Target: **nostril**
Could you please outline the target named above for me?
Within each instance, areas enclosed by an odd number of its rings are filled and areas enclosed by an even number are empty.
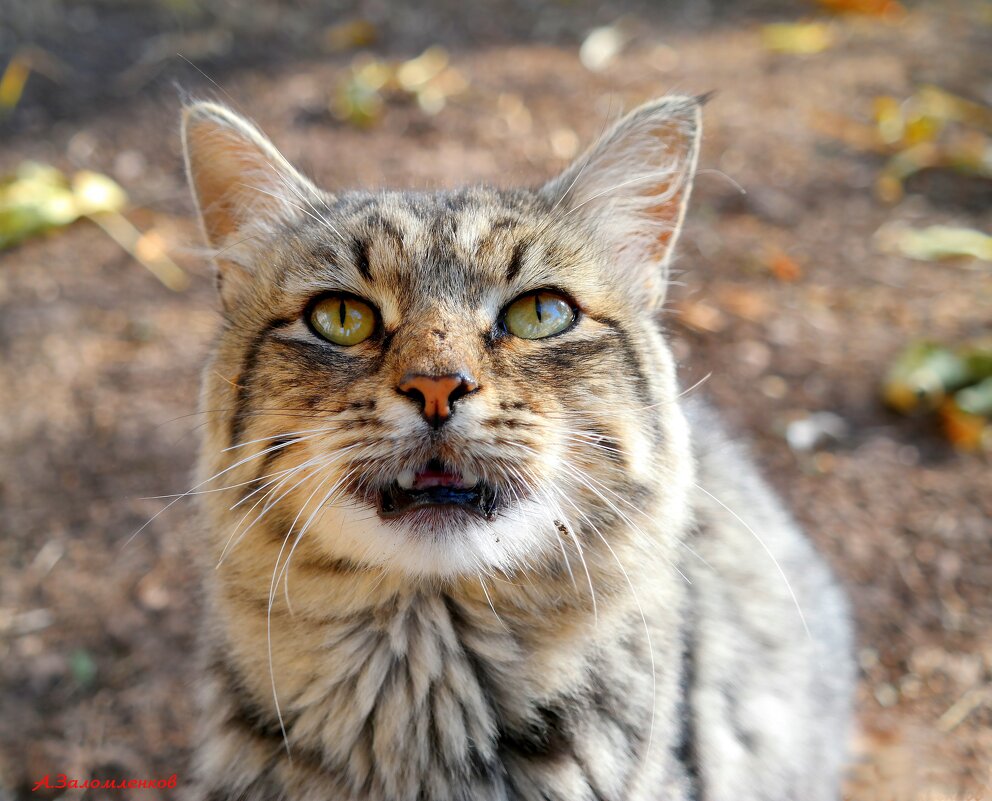
[[[405,396],[417,403],[422,412],[426,405],[426,400],[425,396],[421,390],[414,387],[402,384],[396,389],[400,394]]]
[[[477,389],[477,385],[463,378],[459,384],[450,392],[448,399],[448,403],[452,406],[459,400]]]

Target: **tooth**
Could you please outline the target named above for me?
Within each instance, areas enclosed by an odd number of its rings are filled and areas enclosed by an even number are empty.
[[[397,481],[398,485],[402,488],[408,490],[413,488],[415,477],[415,472],[411,469],[405,469],[398,474]]]
[[[473,487],[479,482],[479,476],[468,468],[463,468],[461,472],[462,484],[466,487]]]

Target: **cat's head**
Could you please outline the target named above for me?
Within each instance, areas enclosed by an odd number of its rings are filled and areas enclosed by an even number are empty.
[[[537,189],[503,190],[480,188],[434,193],[321,191],[294,169],[253,126],[224,107],[202,102],[185,109],[184,134],[189,176],[216,266],[225,322],[205,377],[204,404],[210,419],[202,463],[218,484],[241,486],[233,512],[229,495],[212,507],[222,544],[264,535],[356,566],[381,565],[411,574],[445,576],[555,564],[601,550],[602,541],[681,526],[691,467],[684,422],[677,406],[673,364],[658,324],[669,264],[692,184],[700,133],[700,103],[691,97],[669,97],[638,107],[560,175]]]

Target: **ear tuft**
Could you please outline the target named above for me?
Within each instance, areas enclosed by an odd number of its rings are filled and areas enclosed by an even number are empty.
[[[585,221],[602,241],[611,267],[615,265],[617,278],[635,289],[636,294],[652,306],[660,305],[664,297],[668,265],[685,214],[697,162],[701,130],[701,98],[673,96],[650,102],[629,113],[542,191],[547,200],[563,210],[563,216],[574,215]]]
[[[296,171],[256,127],[226,107],[211,102],[196,102],[183,108],[182,132],[188,177],[209,244],[215,248],[221,247],[236,233],[248,229],[259,230],[295,219],[305,199],[320,195],[314,186]]]

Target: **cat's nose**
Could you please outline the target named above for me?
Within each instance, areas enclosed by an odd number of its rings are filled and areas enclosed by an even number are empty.
[[[425,419],[434,429],[438,429],[450,418],[454,404],[460,399],[478,389],[478,384],[473,378],[461,373],[438,376],[419,374],[407,374],[397,386],[398,391],[418,404]]]

